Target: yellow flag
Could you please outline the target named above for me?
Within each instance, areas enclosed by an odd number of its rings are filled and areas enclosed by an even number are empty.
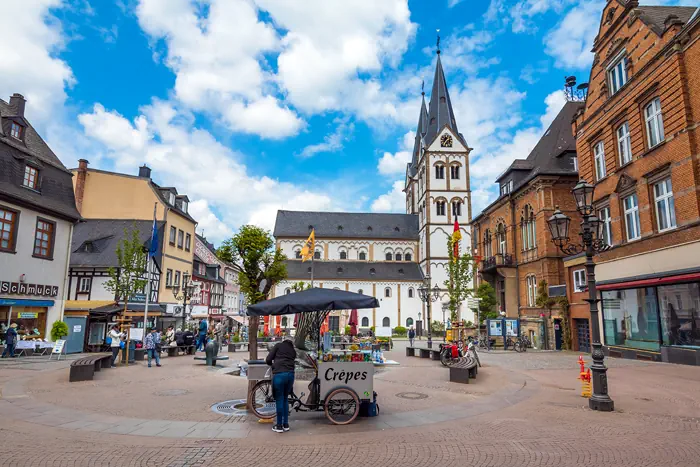
[[[306,241],[301,251],[302,262],[313,259],[315,251],[315,230],[312,230],[311,234]]]

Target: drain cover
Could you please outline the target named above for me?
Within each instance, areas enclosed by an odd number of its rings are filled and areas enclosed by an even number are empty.
[[[240,399],[238,400],[231,400],[218,403],[213,405],[211,408],[213,412],[223,415],[231,416],[232,415],[238,415],[238,416],[247,414],[246,405],[246,399]]]
[[[425,399],[429,397],[427,394],[415,392],[404,392],[396,394],[397,397],[405,399],[414,400]]]
[[[161,396],[176,396],[185,395],[189,393],[189,391],[188,390],[180,389],[168,389],[170,390],[165,390],[157,392],[156,391],[156,395]]]

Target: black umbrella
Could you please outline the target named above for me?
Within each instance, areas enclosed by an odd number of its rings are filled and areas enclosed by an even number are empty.
[[[287,294],[249,306],[247,310],[249,316],[285,315],[295,313],[302,313],[318,311],[377,308],[381,305],[376,298],[351,292],[333,289],[313,288],[299,292]]]

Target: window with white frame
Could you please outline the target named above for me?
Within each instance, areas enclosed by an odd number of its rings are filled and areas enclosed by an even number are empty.
[[[660,99],[655,97],[645,108],[645,117],[648,140],[649,148],[654,147],[663,141],[665,137],[664,135],[663,120],[661,110]]]
[[[624,122],[617,130],[617,136],[618,148],[620,159],[620,166],[624,165],[628,163],[632,160],[631,144],[631,140],[628,122]]]
[[[527,298],[528,306],[534,307],[536,303],[536,295],[537,283],[536,276],[531,275],[526,277],[527,291]]]
[[[601,222],[601,227],[600,238],[608,245],[612,245],[612,237],[611,222],[610,207],[604,207],[598,211],[598,216]]]
[[[579,169],[578,160],[577,156],[572,156],[571,159],[571,161],[573,168],[574,171],[578,172]]]
[[[497,240],[497,246],[499,254],[506,254],[506,247],[507,249],[506,240],[506,230],[503,224],[499,224],[497,227],[497,234],[496,232]]]
[[[624,50],[610,66],[608,69],[609,85],[610,85],[611,95],[616,93],[627,81],[626,61],[627,62]]]
[[[623,201],[627,240],[630,241],[638,239],[641,237],[640,228],[640,223],[638,201],[637,195],[635,194],[625,197]]]
[[[672,229],[676,227],[676,220],[674,202],[674,198],[672,189],[671,178],[668,178],[659,182],[654,185],[654,192],[656,208],[657,226],[660,232]]]
[[[587,286],[586,273],[585,269],[581,269],[573,271],[574,288],[574,292],[581,292],[586,290]]]
[[[81,277],[80,280],[78,288],[78,292],[81,293],[88,293],[90,292],[92,279],[91,277]]]
[[[512,180],[509,180],[509,181],[501,185],[501,195],[503,195],[507,194],[511,192],[513,188],[513,184]]]
[[[594,156],[596,176],[596,180],[600,180],[606,176],[605,158],[604,149],[604,143],[601,141],[594,146]]]

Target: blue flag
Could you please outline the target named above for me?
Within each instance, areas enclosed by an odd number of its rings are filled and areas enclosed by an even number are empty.
[[[157,224],[155,219],[154,217],[151,238],[151,240],[149,250],[149,256],[155,256],[158,250],[158,239]]]

